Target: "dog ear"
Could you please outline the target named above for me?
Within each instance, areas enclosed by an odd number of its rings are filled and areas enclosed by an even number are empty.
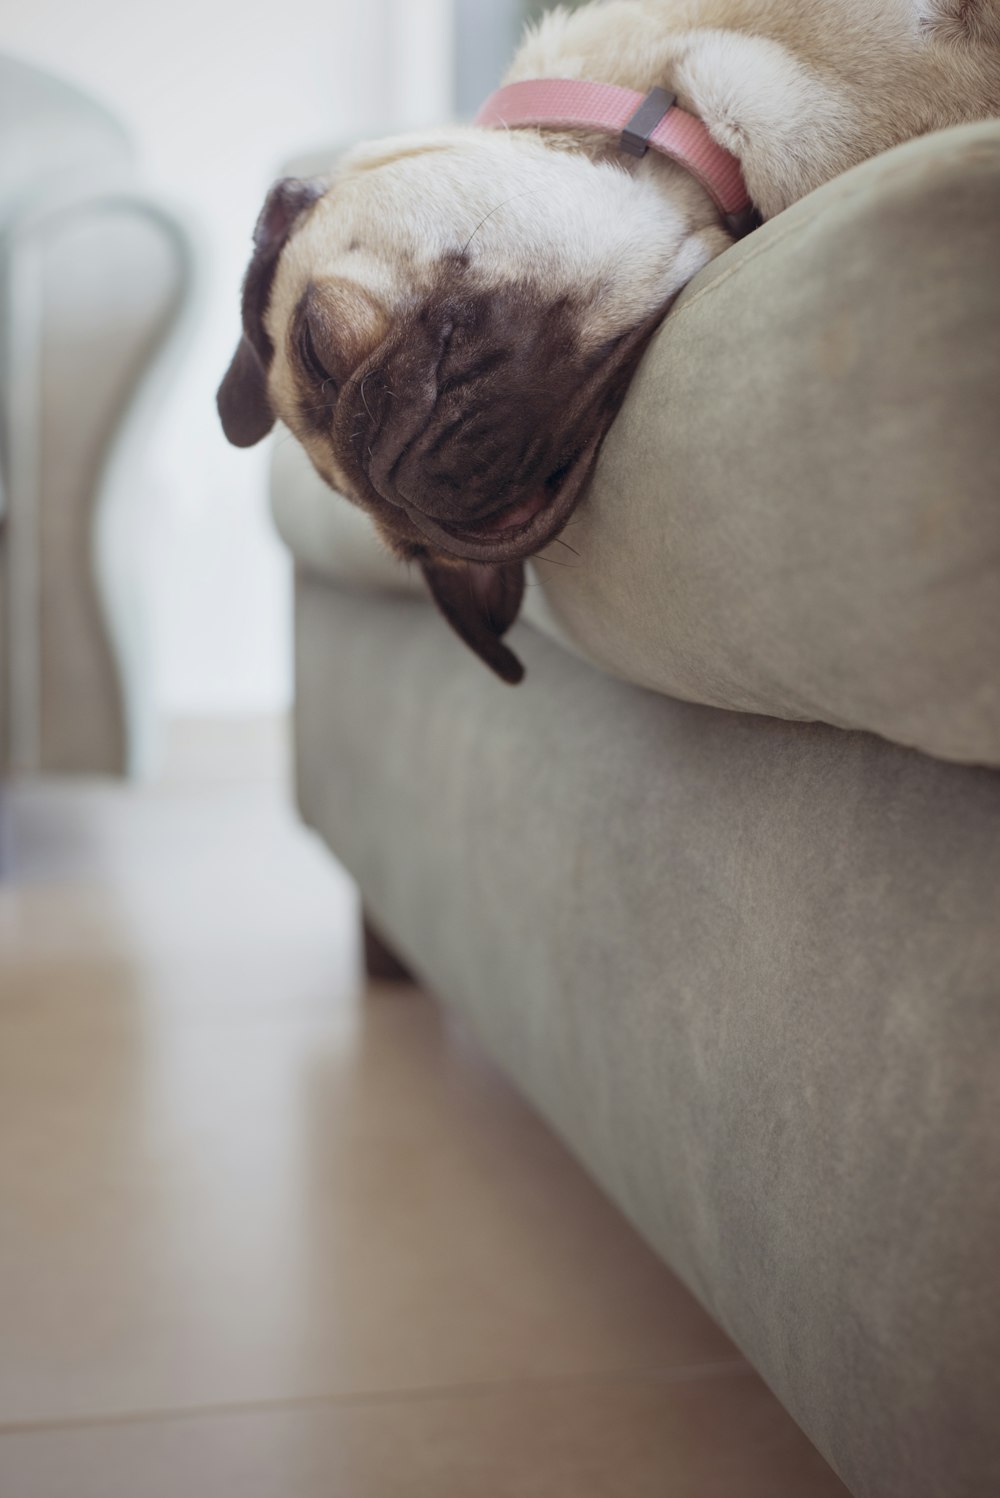
[[[517,618],[524,592],[524,563],[485,564],[430,557],[421,559],[422,570],[438,608],[462,640],[505,682],[516,686],[524,677],[524,667],[511,650],[502,643],[502,637]]]
[[[225,436],[232,445],[247,449],[257,444],[271,431],[275,420],[266,389],[267,372],[254,347],[245,336],[240,341],[217,395],[217,407]]]
[[[308,208],[326,191],[323,183],[287,178],[276,183],[269,192],[253,233],[254,252],[244,280],[242,298],[243,336],[217,394],[217,404],[225,436],[236,447],[251,447],[267,435],[275,422],[267,392],[267,372],[275,349],[264,322],[278,260],[294,228]]]

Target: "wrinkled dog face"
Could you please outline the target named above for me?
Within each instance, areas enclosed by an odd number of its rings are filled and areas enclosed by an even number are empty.
[[[464,639],[506,680],[519,680],[522,668],[500,638],[516,615],[523,590],[522,563],[560,532],[580,497],[639,359],[672,297],[717,250],[718,226],[697,189],[665,196],[621,167],[550,147],[533,136],[464,129],[365,148],[349,157],[329,185],[286,181],[273,188],[255,231],[255,254],[244,286],[244,338],[218,396],[226,434],[240,446],[257,442],[279,416],[301,441],[323,479],[370,512],[396,553],[420,561],[440,607]]]

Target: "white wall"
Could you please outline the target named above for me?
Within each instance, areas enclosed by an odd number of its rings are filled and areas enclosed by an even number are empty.
[[[290,569],[266,515],[266,449],[241,454],[225,445],[214,412],[214,393],[238,336],[238,295],[253,223],[268,184],[289,156],[332,142],[446,118],[451,110],[451,0],[156,0],[0,0],[0,48],[75,81],[102,100],[128,125],[138,143],[147,185],[167,194],[193,218],[204,248],[204,303],[195,346],[166,408],[150,454],[149,483],[158,499],[157,571],[154,595],[157,687],[163,711],[176,714],[261,713],[284,708],[290,697]]]

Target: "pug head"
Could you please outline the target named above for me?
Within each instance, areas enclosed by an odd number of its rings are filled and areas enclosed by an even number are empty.
[[[635,164],[593,157],[525,131],[497,132],[467,128],[363,148],[349,155],[329,182],[282,181],[272,188],[259,219],[243,291],[243,336],[217,398],[225,434],[238,447],[259,442],[279,417],[299,439],[324,481],[370,513],[380,534],[399,556],[418,562],[443,613],[459,634],[502,679],[516,683],[524,672],[502,637],[517,615],[523,592],[523,564],[560,533],[583,494],[604,441],[647,344],[681,286],[730,242],[707,197],[688,175],[664,162]]]

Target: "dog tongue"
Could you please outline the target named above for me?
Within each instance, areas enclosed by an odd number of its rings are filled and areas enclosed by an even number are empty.
[[[484,535],[497,535],[522,526],[535,517],[547,502],[548,496],[544,491],[502,512],[491,520],[481,523],[477,529]]]

